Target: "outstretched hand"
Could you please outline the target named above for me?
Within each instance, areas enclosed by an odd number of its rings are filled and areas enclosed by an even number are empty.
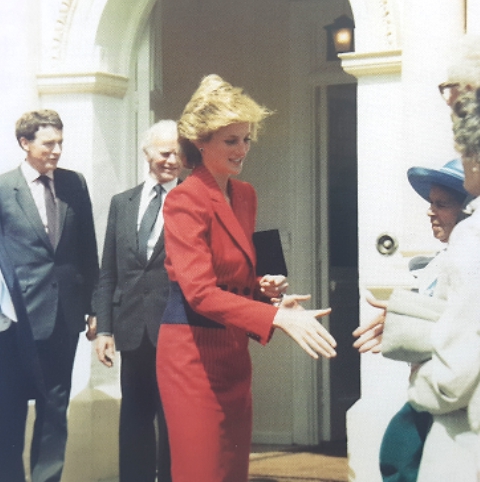
[[[332,309],[312,310],[280,308],[277,313],[273,321],[273,325],[281,329],[294,340],[299,344],[302,349],[314,359],[318,359],[320,355],[329,358],[336,356],[336,341],[321,324],[317,319],[329,314]],[[292,297],[297,297],[302,295],[292,295]]]
[[[365,353],[370,352],[376,354],[380,353],[385,319],[386,315],[387,302],[379,300],[373,297],[367,297],[366,299],[369,304],[374,307],[382,310],[382,312],[374,318],[371,322],[366,325],[358,327],[353,333],[353,336],[358,338],[353,345],[354,348],[358,349],[359,353]]]

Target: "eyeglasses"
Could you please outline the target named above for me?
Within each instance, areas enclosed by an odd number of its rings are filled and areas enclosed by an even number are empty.
[[[460,83],[456,82],[445,82],[440,84],[439,84],[438,88],[441,95],[448,105],[452,103],[458,95],[458,88],[460,87]]]
[[[457,117],[461,118],[465,117],[466,113],[463,103],[456,99],[462,94],[462,85],[458,82],[445,82],[438,85],[440,93],[447,104],[451,108],[453,112]],[[468,85],[466,88],[468,89]]]
[[[465,99],[461,98],[462,95],[469,92],[474,92],[476,96],[478,115],[480,115],[480,89],[469,84],[463,84],[456,82],[444,82],[438,86],[440,93],[446,102],[448,106],[450,106],[455,115],[460,118],[464,118],[467,114],[465,107]]]

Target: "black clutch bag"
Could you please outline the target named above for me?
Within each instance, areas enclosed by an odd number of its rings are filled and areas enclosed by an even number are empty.
[[[257,259],[256,276],[262,276],[267,274],[276,275],[282,275],[287,276],[287,268],[283,252],[280,235],[278,229],[271,229],[273,230],[260,231],[253,233],[253,241],[256,251]]]

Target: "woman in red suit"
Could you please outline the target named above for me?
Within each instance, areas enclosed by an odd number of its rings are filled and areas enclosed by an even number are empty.
[[[255,225],[257,201],[253,186],[230,177],[239,174],[259,124],[269,113],[239,89],[233,87],[215,74],[203,79],[184,111],[178,125],[180,140],[189,167],[194,167],[191,176],[169,193],[164,205],[166,266],[171,281],[170,298],[162,320],[157,347],[157,376],[169,432],[173,482],[247,482],[251,437],[252,415],[251,384],[251,365],[248,349],[249,336],[264,345],[269,341],[274,327],[280,328],[298,342],[302,348],[314,358],[335,356],[335,341],[316,319],[330,310],[305,310],[286,308],[286,304],[298,306],[298,297],[278,308],[269,301],[277,299],[287,287],[283,276],[267,276],[259,280],[255,274],[256,259],[252,238]]]

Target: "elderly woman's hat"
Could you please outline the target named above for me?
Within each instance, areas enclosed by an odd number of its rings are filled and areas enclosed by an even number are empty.
[[[407,172],[408,180],[415,191],[423,198],[428,201],[432,185],[436,185],[448,188],[458,193],[460,198],[467,196],[467,191],[463,188],[464,174],[462,163],[458,158],[447,163],[439,169],[433,169],[421,167],[412,167]]]

